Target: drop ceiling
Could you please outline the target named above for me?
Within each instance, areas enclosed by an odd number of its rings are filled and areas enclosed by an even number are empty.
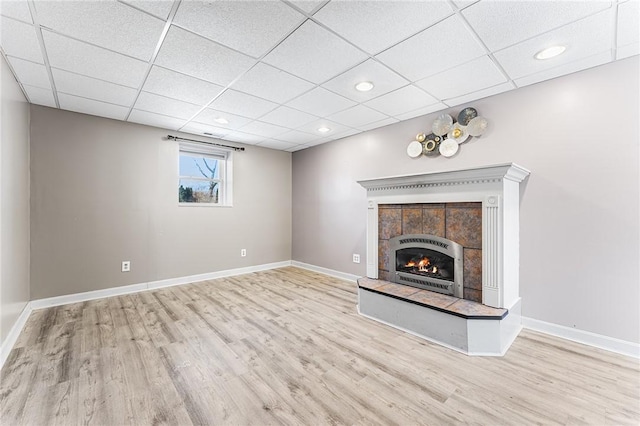
[[[438,1],[360,0],[174,1],[80,1],[0,0],[1,50],[30,103],[153,126],[292,152],[471,101],[639,54],[639,1],[613,1],[586,0],[570,1],[442,0]],[[547,60],[533,59],[536,52],[557,43],[568,47],[563,55]],[[375,86],[369,93],[355,90],[356,83],[370,80]],[[319,128],[331,129],[323,134]]]

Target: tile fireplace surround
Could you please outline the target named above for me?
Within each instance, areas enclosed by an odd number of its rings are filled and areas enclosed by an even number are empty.
[[[379,277],[379,210],[392,205],[451,203],[481,203],[482,229],[482,284],[481,301],[485,306],[508,310],[503,318],[453,315],[436,307],[420,306],[393,296],[387,297],[371,290],[370,286],[360,286],[358,308],[361,314],[471,355],[503,355],[521,330],[519,283],[519,218],[520,184],[529,175],[529,171],[513,163],[509,163],[468,169],[366,180],[357,182],[367,190],[367,279],[382,279],[387,277]]]

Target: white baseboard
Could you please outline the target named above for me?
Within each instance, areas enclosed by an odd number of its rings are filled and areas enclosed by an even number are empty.
[[[161,280],[145,283],[122,286],[105,289],[41,299],[31,301],[31,306],[33,310],[74,303],[127,294],[173,286],[187,284],[202,281],[239,275],[244,274],[278,268],[287,266],[291,266],[291,261],[279,262],[207,273]]]
[[[525,328],[562,338],[609,351],[636,358],[640,358],[640,344],[610,337],[586,331],[568,327],[526,317],[522,317],[522,324]]]
[[[33,309],[32,310],[31,302],[27,302],[21,313],[9,332],[7,336],[0,346],[0,370],[1,370],[10,353],[13,348]]]
[[[27,303],[8,335],[0,347],[0,369],[2,368],[17,340],[30,314],[34,310],[109,297],[134,293],[166,287],[187,284],[202,281],[233,276],[283,267],[291,266],[291,261],[278,262],[195,275],[124,286],[47,298],[34,300]]]
[[[353,282],[356,282],[358,278],[362,277],[357,275],[342,272],[318,266],[297,261],[291,261],[291,266],[293,266],[312,271],[321,273],[333,277],[342,279]]]

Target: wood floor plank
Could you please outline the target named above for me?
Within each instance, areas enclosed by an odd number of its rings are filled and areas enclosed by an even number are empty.
[[[450,424],[501,425],[557,424],[640,425],[640,367],[637,360],[531,331],[523,331],[504,357],[469,357],[357,315],[356,284],[289,266],[284,268],[33,311],[7,360],[0,375],[0,423],[4,425],[156,425],[225,424],[236,425],[376,425]]]

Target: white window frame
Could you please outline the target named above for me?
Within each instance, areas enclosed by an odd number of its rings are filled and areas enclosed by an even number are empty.
[[[219,147],[209,146],[205,144],[180,142],[178,145],[178,178],[178,187],[181,179],[198,180],[206,182],[219,182],[218,203],[181,202],[178,200],[179,206],[218,207],[231,207],[233,199],[232,181],[233,171],[233,152]],[[190,155],[199,156],[219,160],[219,179],[210,179],[202,177],[190,176],[181,176],[179,163],[181,155]]]

